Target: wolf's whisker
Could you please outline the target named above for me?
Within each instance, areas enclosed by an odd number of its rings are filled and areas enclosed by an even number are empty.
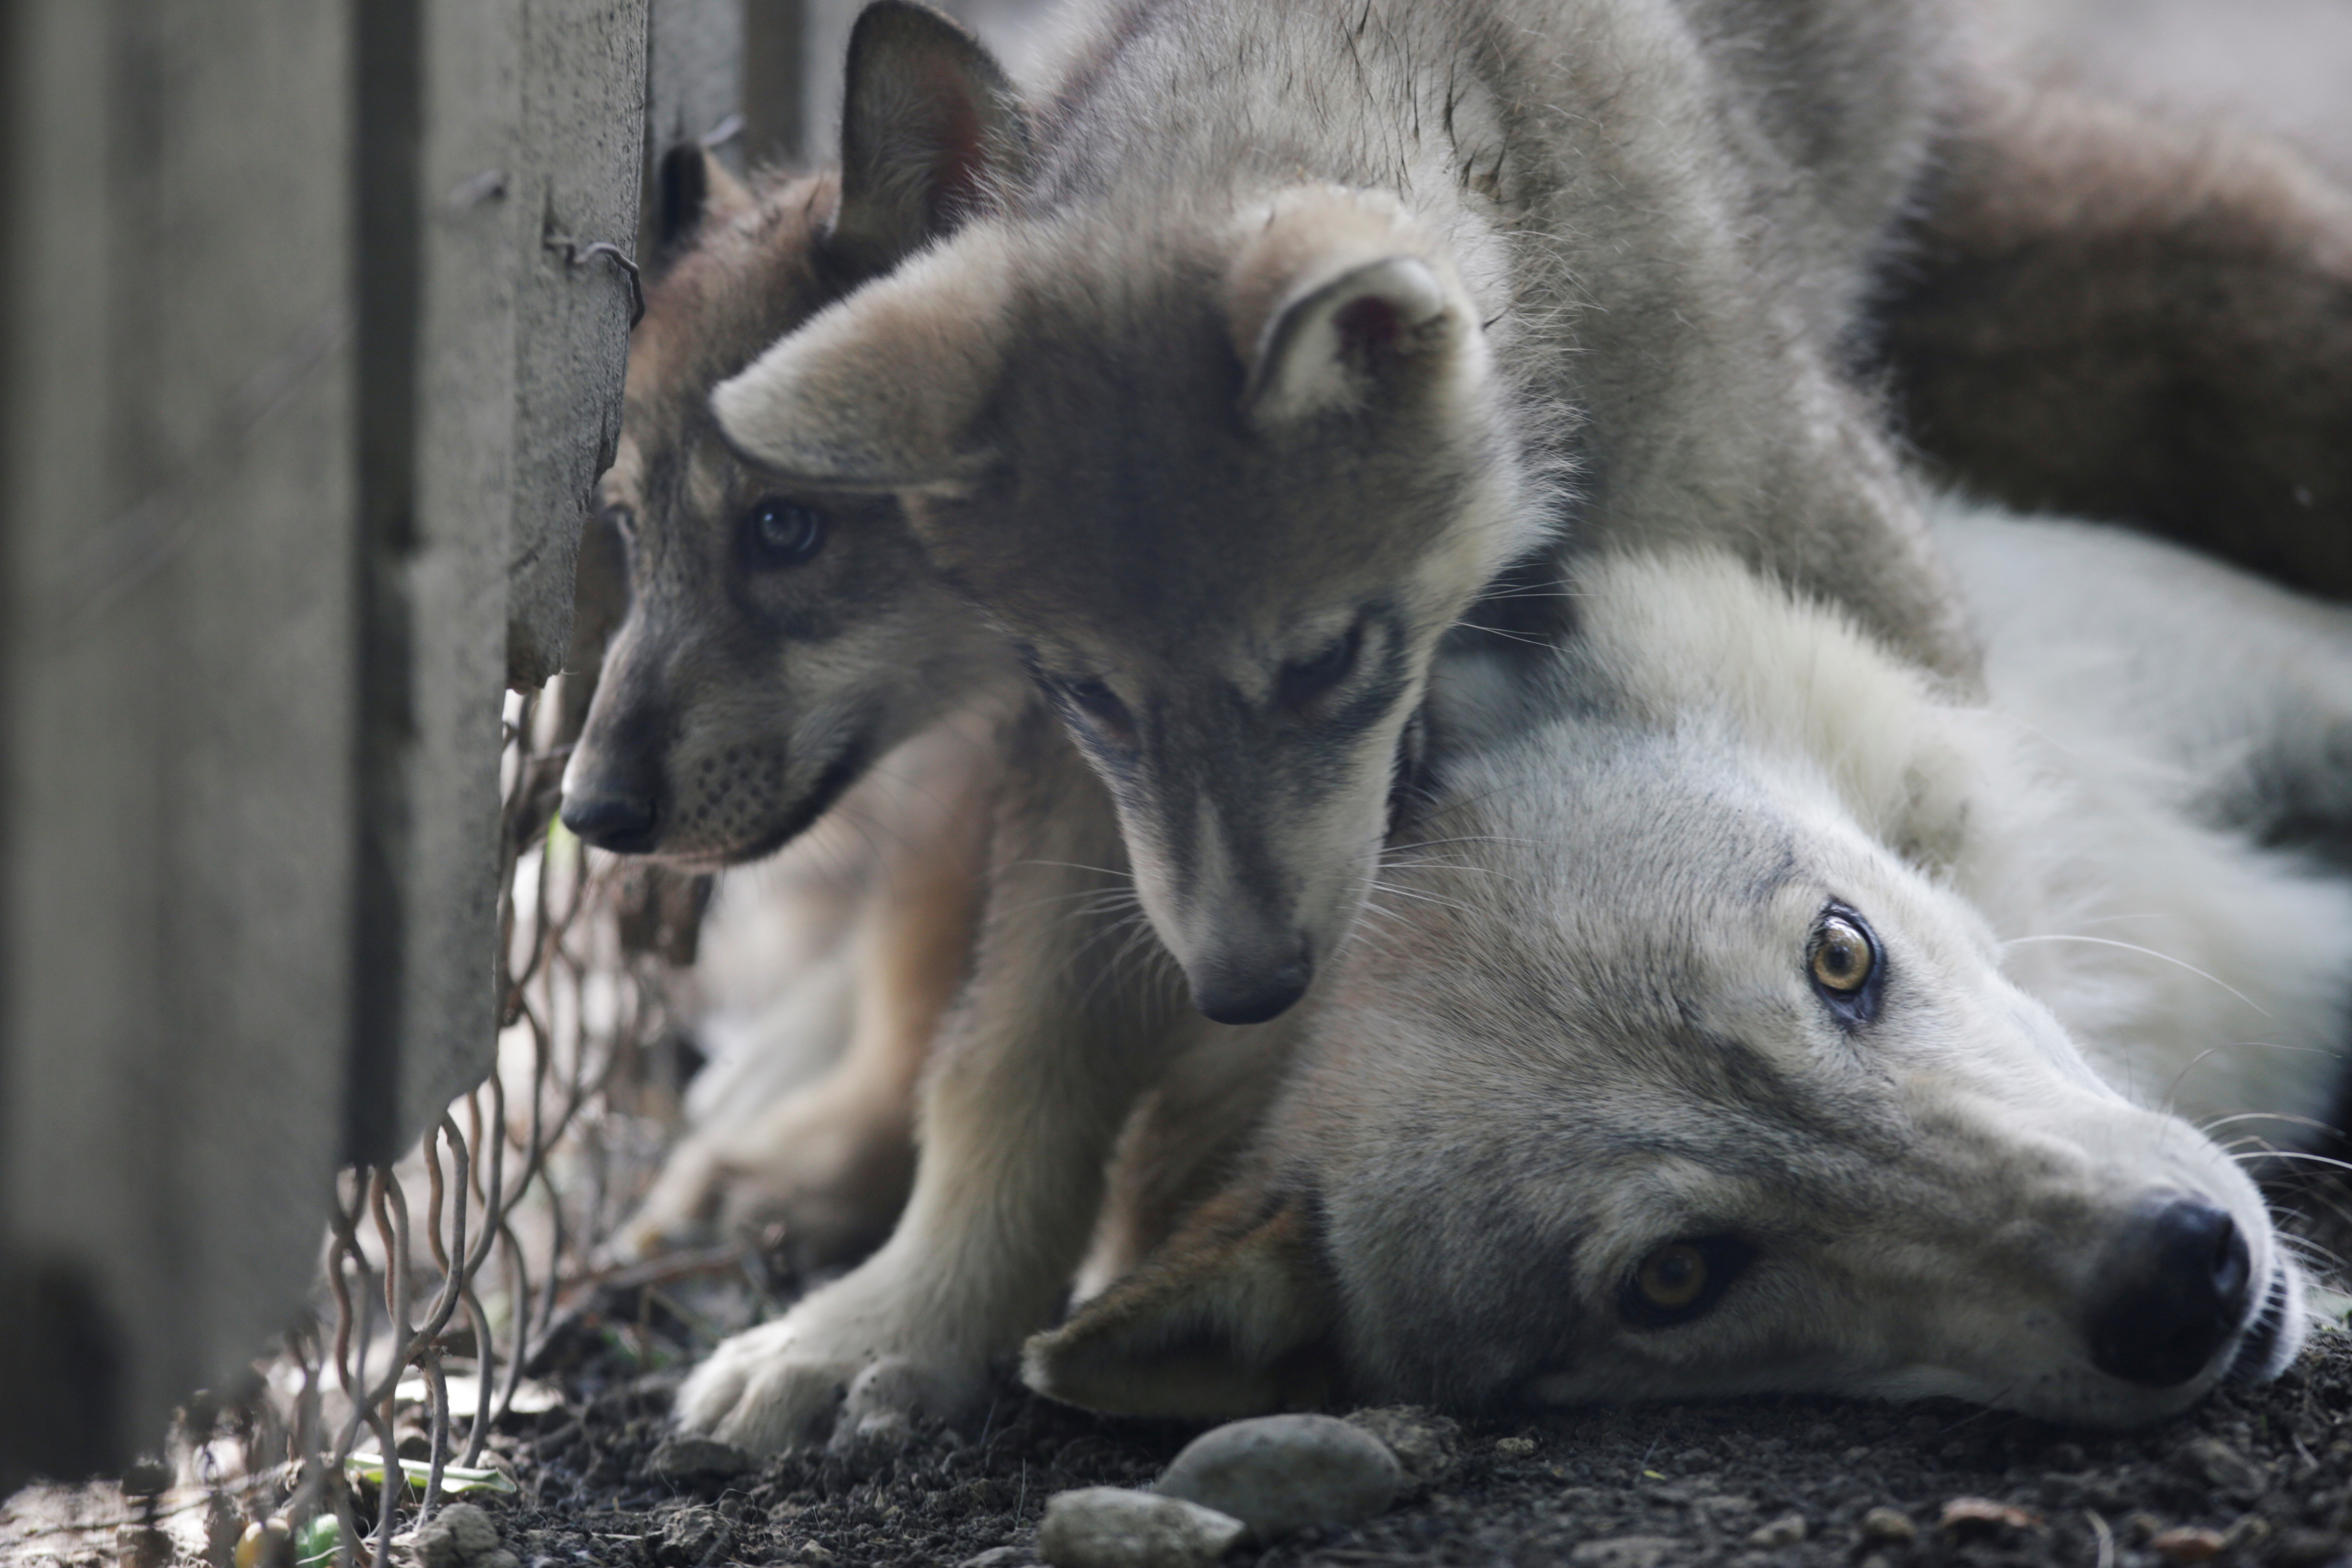
[[[1532,647],[1546,647],[1551,646],[1549,639],[1503,628],[1456,621],[1454,626],[1458,629],[1499,637]]]
[[[2252,1163],[2258,1160],[2277,1160],[2338,1170],[2352,1171],[2352,1162],[2311,1152],[2286,1150],[2272,1150],[2256,1154],[2232,1157],[2242,1163]]]
[[[1109,868],[1080,863],[1038,858],[1023,858],[1007,862],[1005,868],[1031,867],[1076,870],[1126,879],[1131,879],[1132,873],[1129,869]]]
[[[2308,1117],[2280,1112],[2246,1111],[2225,1115],[2200,1124],[2200,1130],[2210,1134],[2216,1129],[2244,1121],[2273,1121],[2306,1127],[2324,1131],[2336,1131],[2328,1123]]]
[[[2105,938],[2070,933],[2047,933],[2008,939],[2002,943],[2004,947],[2050,942],[2074,942],[2111,947],[2137,952],[2173,964],[2209,982],[2237,998],[2266,1017],[2272,1015],[2241,992],[2209,973],[2171,955],[2142,945]]]

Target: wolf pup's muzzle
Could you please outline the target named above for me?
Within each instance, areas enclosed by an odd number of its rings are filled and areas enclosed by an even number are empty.
[[[1236,1026],[1260,1023],[1276,1017],[1296,1004],[1307,993],[1314,975],[1314,961],[1306,936],[1294,933],[1288,940],[1289,952],[1272,956],[1259,955],[1255,963],[1204,966],[1192,985],[1195,1008],[1214,1022]]]
[[[650,796],[614,788],[580,795],[566,792],[559,816],[565,827],[586,844],[615,854],[646,854],[655,847],[657,810]]]

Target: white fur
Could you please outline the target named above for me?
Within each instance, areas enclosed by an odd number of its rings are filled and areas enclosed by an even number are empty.
[[[1234,1415],[1278,1402],[1280,1369],[1254,1347],[1328,1343],[1359,1399],[1586,1401],[1791,1390],[1906,1398],[1947,1394],[2088,1425],[2132,1426],[2181,1410],[2226,1375],[2276,1373],[2305,1334],[2301,1275],[2235,1149],[2309,1142],[2334,1103],[2352,1010],[2352,883],[2257,841],[2281,791],[2347,791],[2352,616],[2290,601],[2145,542],[1945,509],[1937,523],[1985,606],[1995,690],[1990,703],[1942,689],[1830,611],[1712,552],[1597,557],[1573,579],[1583,628],[1546,700],[1452,663],[1433,700],[1479,742],[1454,757],[1423,841],[1400,846],[1251,1146],[1234,1155],[1205,1134],[1192,1156],[1239,1173],[1137,1271],[1029,1350],[1034,1384],[1105,1408]],[[2200,1369],[2164,1387],[2104,1371],[2095,1324],[2142,1309],[2115,1283],[2147,1214],[2188,1196],[2227,1214],[2245,1243],[2251,1291]],[[1710,1313],[1664,1330],[1622,1320],[1620,1295],[1648,1251],[1675,1239],[1731,1235],[1754,1244],[1758,1258]],[[1842,1024],[1805,975],[1806,932],[1834,906],[1868,922],[1887,977],[1877,1014]],[[1232,1218],[1310,1210],[1312,1255],[1232,1237]],[[2033,939],[2113,930],[2123,915],[2150,939],[2129,945]],[[1996,599],[2024,582],[2053,584],[2015,608]]]

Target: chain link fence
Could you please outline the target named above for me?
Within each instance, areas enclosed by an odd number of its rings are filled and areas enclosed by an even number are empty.
[[[313,1310],[241,1396],[192,1405],[173,1436],[168,1463],[138,1467],[116,1487],[39,1488],[11,1500],[0,1522],[0,1561],[277,1568],[391,1562],[394,1543],[464,1491],[513,1489],[488,1439],[499,1422],[537,1391],[529,1372],[578,1297],[644,1271],[603,1257],[602,1244],[642,1191],[675,1116],[673,975],[692,963],[706,882],[589,853],[555,822],[562,769],[583,703],[558,684],[542,697],[510,699],[504,738],[499,991],[501,1033],[496,1070],[450,1108],[397,1165],[345,1169],[337,1179]]]

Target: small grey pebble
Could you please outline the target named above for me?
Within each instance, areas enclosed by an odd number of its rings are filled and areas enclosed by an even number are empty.
[[[415,1532],[412,1548],[422,1568],[518,1568],[518,1559],[502,1548],[497,1526],[483,1510],[470,1503],[447,1503]]]
[[[1524,1436],[1508,1436],[1495,1440],[1494,1448],[1497,1456],[1508,1459],[1527,1458],[1536,1452],[1538,1446],[1534,1440]]]
[[[1397,1458],[1410,1482],[1420,1488],[1433,1487],[1445,1480],[1459,1464],[1461,1431],[1458,1423],[1423,1406],[1385,1406],[1356,1411],[1344,1419],[1381,1443]]]
[[[1369,1433],[1339,1418],[1311,1415],[1284,1415],[1232,1422],[1202,1435],[1179,1453],[1157,1483],[1159,1493],[1202,1504],[1245,1521],[1256,1541],[1267,1542],[1312,1526],[1349,1527],[1376,1516],[1392,1505],[1404,1484],[1403,1471],[1393,1453]]]
[[[675,1482],[730,1479],[751,1471],[757,1466],[749,1453],[734,1445],[706,1437],[675,1433],[662,1441],[647,1460],[647,1469],[657,1478]]]
[[[1752,1548],[1771,1549],[1790,1546],[1802,1542],[1807,1538],[1807,1524],[1802,1515],[1791,1512],[1759,1527],[1747,1537],[1746,1544]]]
[[[679,1508],[663,1522],[658,1537],[650,1542],[657,1568],[696,1568],[722,1541],[731,1539],[732,1530],[729,1522],[713,1509],[697,1506]]]
[[[1917,1532],[1916,1523],[1906,1514],[1894,1507],[1879,1506],[1869,1510],[1861,1520],[1861,1531],[1866,1541],[1881,1543],[1907,1543],[1916,1540]]]
[[[1050,1500],[1038,1533],[1038,1554],[1055,1568],[1205,1568],[1218,1562],[1247,1531],[1242,1521],[1182,1500],[1111,1487],[1095,1487],[1060,1493]]]
[[[2267,1488],[2267,1471],[2222,1441],[2210,1436],[2192,1439],[2186,1448],[2186,1458],[2215,1489],[2248,1500],[2257,1497]]]
[[[810,1565],[814,1568],[831,1568],[836,1562],[835,1555],[829,1550],[815,1542],[803,1543],[796,1556],[796,1561]]]

